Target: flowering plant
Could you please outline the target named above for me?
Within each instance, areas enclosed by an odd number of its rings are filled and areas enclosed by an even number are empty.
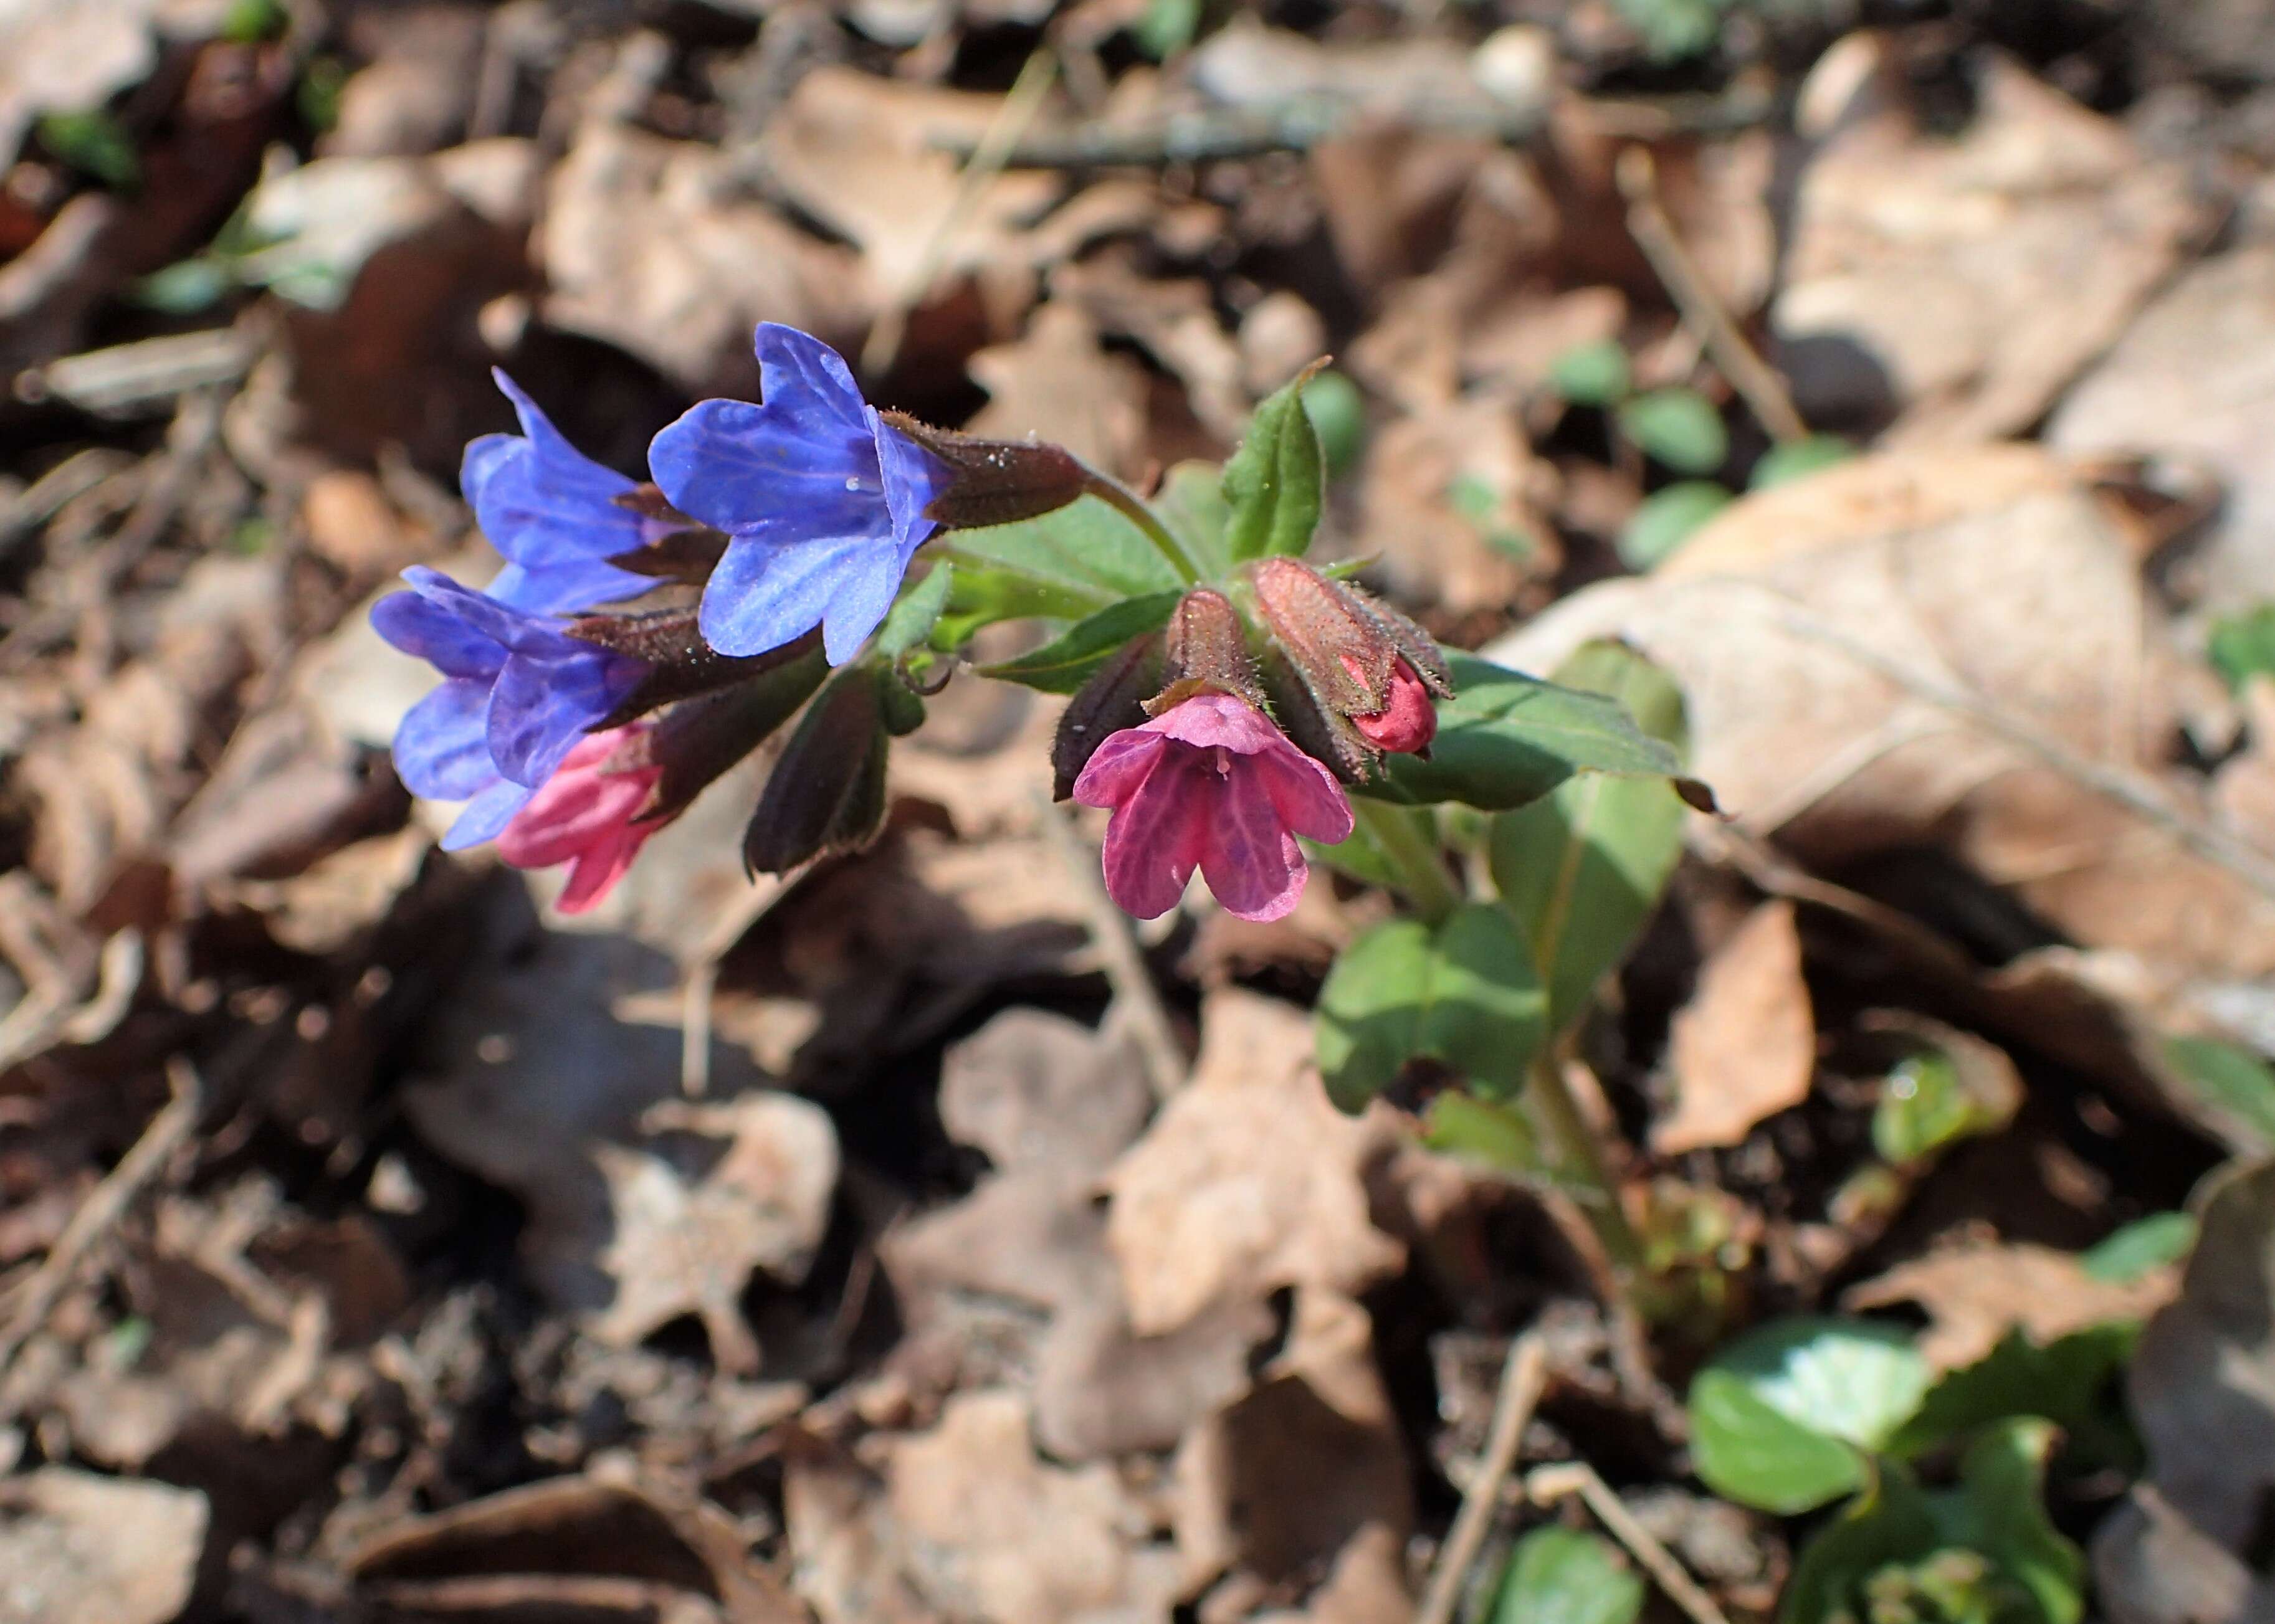
[[[889,743],[923,724],[926,698],[960,673],[1068,696],[1052,759],[1058,797],[1107,811],[1102,879],[1115,902],[1143,918],[1178,907],[1197,872],[1228,913],[1269,921],[1296,908],[1315,860],[1402,895],[1410,910],[1351,946],[1321,993],[1319,1046],[1331,1092],[1352,1107],[1410,1076],[1417,1058],[1469,1085],[1439,1128],[1477,1143],[1530,1128],[1488,1115],[1514,1099],[1641,918],[1636,899],[1663,882],[1680,811],[1678,736],[1656,712],[1665,683],[1623,650],[1594,650],[1560,685],[1441,649],[1419,626],[1349,581],[1349,567],[1306,562],[1322,514],[1325,469],[1300,379],[1264,401],[1229,463],[1172,467],[1149,502],[1048,443],[988,442],[930,427],[865,401],[842,359],[811,336],[771,324],[757,329],[762,399],[703,401],[654,438],[645,485],[587,460],[502,375],[525,432],[474,442],[463,476],[479,520],[509,567],[482,593],[423,569],[373,611],[383,637],[435,664],[446,680],[404,719],[395,748],[403,781],[419,795],[467,802],[444,842],[455,849],[494,840],[517,866],[571,865],[564,910],[594,906],[633,863],[642,842],[737,763],[784,735],[743,842],[749,867],[775,873],[865,845],[882,826]],[[1649,855],[1602,848],[1586,784],[1643,797],[1616,827],[1659,830]],[[976,663],[974,635],[1002,621],[1041,628],[1027,653]]]

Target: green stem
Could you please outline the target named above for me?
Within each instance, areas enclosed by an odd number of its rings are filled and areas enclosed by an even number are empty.
[[[1187,583],[1198,583],[1203,574],[1178,539],[1138,496],[1111,478],[1091,469],[1085,489],[1118,510],[1142,531]]]
[[[1461,906],[1462,900],[1431,835],[1423,832],[1435,825],[1413,817],[1408,810],[1357,796],[1350,797],[1355,821],[1396,872],[1400,885],[1420,916],[1432,925],[1441,922]]]
[[[1643,1273],[1645,1258],[1642,1241],[1629,1223],[1594,1130],[1575,1100],[1563,1076],[1557,1048],[1553,1046],[1533,1061],[1527,1093],[1533,1119],[1549,1142],[1560,1177],[1589,1188],[1593,1197],[1577,1202],[1615,1267],[1632,1280]]]

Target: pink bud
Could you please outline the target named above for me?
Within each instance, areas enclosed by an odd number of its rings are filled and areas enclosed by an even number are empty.
[[[496,844],[504,861],[517,868],[533,869],[570,864],[569,883],[556,904],[564,914],[586,911],[601,903],[625,872],[646,840],[662,827],[662,821],[635,821],[649,803],[662,770],[647,752],[651,724],[642,721],[585,736],[500,835]]]
[[[1296,835],[1333,845],[1349,836],[1354,819],[1342,789],[1329,769],[1293,745],[1263,713],[1231,694],[1202,691],[1145,723],[1115,733],[1100,744],[1074,784],[1073,797],[1085,804],[1113,809],[1102,858],[1107,888],[1125,912],[1150,919],[1176,905],[1197,866],[1225,910],[1238,918],[1263,921],[1281,918],[1296,905],[1309,872]]]
[[[1437,719],[1431,691],[1409,661],[1402,656],[1395,660],[1388,678],[1387,701],[1379,712],[1351,715],[1349,719],[1357,730],[1374,747],[1387,753],[1425,753],[1436,733]],[[1363,674],[1353,668],[1354,679],[1363,679]],[[1346,667],[1355,667],[1355,662],[1345,657]]]

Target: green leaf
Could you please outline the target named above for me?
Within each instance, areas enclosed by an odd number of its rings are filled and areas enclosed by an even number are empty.
[[[2068,1434],[2072,1454],[2083,1465],[2124,1468],[2138,1465],[2139,1447],[2125,1416],[2117,1384],[2142,1329],[2137,1322],[2112,1322],[2073,1333],[2040,1346],[2019,1331],[2010,1333],[1977,1363],[1946,1373],[1931,1387],[1918,1410],[1886,1442],[1887,1452],[1907,1458],[1967,1436],[1991,1423],[2022,1413],[2049,1417]]]
[[[1330,1097],[1344,1110],[1356,1111],[1392,1083],[1411,1060],[1432,1059],[1464,1077],[1485,1098],[1508,1098],[1521,1088],[1532,1055],[1545,1037],[1545,998],[1515,927],[1503,910],[1472,903],[1457,910],[1434,930],[1417,919],[1393,919],[1362,936],[1341,955],[1319,994],[1315,1022],[1319,1059]]]
[[[1836,1616],[1860,1617],[1858,1593],[1867,1577],[1893,1563],[1925,1556],[1935,1549],[1939,1535],[1928,1500],[1900,1465],[1884,1462],[1860,1494],[1835,1520],[1824,1526],[1802,1551],[1779,1606],[1780,1624],[1826,1624]]]
[[[1357,820],[1352,835],[1332,847],[1298,836],[1299,844],[1311,861],[1323,864],[1361,882],[1396,891],[1403,889],[1406,882],[1399,865],[1378,843],[1365,818]],[[1384,814],[1408,820],[1417,845],[1434,851],[1440,844],[1436,816],[1431,808],[1384,808]]]
[[[1936,1496],[1937,1520],[1949,1541],[1988,1556],[2004,1576],[2019,1584],[2033,1602],[2039,1624],[2077,1624],[2083,1613],[2085,1571],[2083,1554],[2052,1526],[2043,1502],[2044,1468],[2057,1437],[2053,1424],[2037,1416],[2015,1416],[1993,1424],[1969,1446],[1961,1465],[1961,1487],[1954,1494]]]
[[[1644,498],[1637,506],[1617,538],[1616,548],[1623,563],[1636,571],[1649,571],[1674,554],[1700,528],[1734,500],[1729,491],[1712,480],[1692,480],[1674,483]]]
[[[1550,1030],[1561,1031],[1584,1008],[1605,976],[1623,958],[1661,895],[1681,853],[1684,804],[1665,781],[1591,774],[1569,779],[1534,803],[1493,818],[1487,840],[1488,862],[1502,902],[1519,920],[1549,991]],[[1650,736],[1680,752],[1687,740],[1682,698],[1672,680],[1632,649],[1600,641],[1577,649],[1555,673],[1556,680],[1575,691],[1601,694],[1619,701]]]
[[[1643,1580],[1601,1535],[1546,1525],[1533,1530],[1517,1540],[1485,1616],[1490,1624],[1632,1624],[1641,1614],[1646,1593]]]
[[[2202,1106],[2234,1147],[2257,1152],[2275,1146],[2275,1072],[2253,1052],[2219,1039],[2173,1037],[2161,1045],[2160,1058],[2187,1094]]]
[[[170,264],[132,283],[128,296],[140,306],[168,314],[193,314],[212,308],[238,285],[234,275],[225,261],[210,255],[200,255]]]
[[[1011,660],[976,668],[981,676],[1015,682],[1046,692],[1071,694],[1131,639],[1160,628],[1168,620],[1184,594],[1172,591],[1126,600],[1085,619],[1042,647]]]
[[[1366,411],[1359,387],[1342,373],[1328,370],[1319,373],[1301,386],[1301,400],[1318,434],[1326,470],[1330,476],[1342,474],[1356,465],[1364,450],[1367,434]]]
[[[1203,17],[1204,0],[1146,0],[1145,9],[1130,29],[1140,49],[1155,62],[1162,62],[1187,48],[1194,38]]]
[[[1997,1072],[1966,1055],[1924,1046],[1893,1066],[1883,1084],[1871,1123],[1874,1148],[1885,1160],[1900,1167],[1919,1169],[1961,1139],[1999,1132],[2012,1121],[2021,1104],[2013,1074],[1995,1053],[1990,1058],[1999,1062]]]
[[[1690,1396],[1694,1459],[1701,1477],[1726,1497],[1762,1508],[1791,1514],[1820,1505],[1863,1483],[1863,1451],[1878,1450],[1917,1411],[1930,1385],[1931,1369],[1901,1330],[1871,1321],[1803,1316],[1770,1323],[1720,1349],[1693,1382]]]
[[[1221,577],[1229,570],[1230,560],[1226,536],[1232,512],[1223,491],[1223,471],[1217,464],[1198,460],[1186,460],[1170,466],[1153,502],[1153,510],[1182,543],[1205,579]]]
[[[1740,1504],[1788,1515],[1813,1509],[1864,1484],[1870,1469],[1866,1457],[1852,1446],[1795,1422],[1757,1395],[1737,1375],[1709,1368],[1694,1379],[1688,1399],[1693,1464],[1699,1477],[1718,1495]]]
[[[1829,435],[1813,435],[1773,446],[1757,460],[1748,479],[1749,489],[1760,490],[1783,484],[1854,458],[1855,448],[1842,437]]]
[[[332,130],[338,121],[341,101],[349,72],[344,61],[335,56],[322,54],[311,58],[295,90],[294,100],[297,110],[313,132],[322,133]]]
[[[1616,414],[1621,429],[1646,454],[1677,472],[1702,476],[1714,472],[1728,459],[1728,434],[1719,412],[1698,392],[1682,387],[1655,389],[1621,403]]]
[[[1324,472],[1321,442],[1303,402],[1301,378],[1271,395],[1258,406],[1243,444],[1224,469],[1223,491],[1231,512],[1225,536],[1231,561],[1240,563],[1275,554],[1299,555],[1308,548],[1321,513]]]
[[[1516,1103],[1497,1104],[1455,1089],[1434,1094],[1426,1107],[1422,1137],[1425,1144],[1441,1153],[1467,1158],[1504,1173],[1543,1174],[1550,1169],[1531,1122]]]
[[[1566,350],[1551,364],[1550,384],[1565,400],[1576,405],[1610,407],[1629,395],[1632,388],[1632,368],[1627,351],[1615,340],[1606,339]]]
[[[929,638],[949,601],[954,577],[953,562],[944,558],[933,563],[921,580],[903,591],[888,612],[876,636],[876,651],[890,661],[922,644]]]
[[[112,189],[123,191],[136,187],[141,178],[140,162],[134,140],[121,122],[107,110],[98,108],[85,110],[50,112],[41,117],[35,129],[40,140],[57,159]]]
[[[1447,660],[1456,688],[1455,697],[1439,705],[1439,729],[1427,762],[1409,754],[1385,759],[1386,778],[1364,786],[1364,794],[1410,805],[1456,801],[1487,811],[1505,811],[1530,804],[1579,772],[1594,771],[1628,776],[1670,778],[1681,774],[1681,759],[1671,747],[1641,731],[1617,700],[1534,678],[1467,654],[1449,652]]]
[[[220,25],[219,38],[237,43],[253,43],[281,36],[286,32],[290,19],[278,0],[231,0]]]
[[[2194,1215],[2176,1211],[2150,1214],[2119,1228],[2081,1255],[2079,1261],[2084,1272],[2096,1279],[2117,1284],[2131,1283],[2156,1269],[2184,1259],[2194,1247],[2199,1227]]]
[[[2275,602],[2264,603],[2248,611],[2216,621],[2210,631],[2207,646],[2207,659],[2236,693],[2241,694],[2255,676],[2275,676]]]
[[[1019,582],[1020,591],[990,583],[999,601],[1052,602],[1054,609],[1023,611],[1076,619],[1111,606],[1126,598],[1178,588],[1184,585],[1178,573],[1130,518],[1095,496],[1085,496],[1049,514],[1009,525],[951,532],[947,550],[958,564],[985,566]]]

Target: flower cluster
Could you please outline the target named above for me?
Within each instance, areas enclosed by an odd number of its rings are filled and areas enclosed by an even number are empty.
[[[394,752],[403,782],[419,796],[465,803],[442,842],[453,850],[490,841],[517,867],[569,866],[564,910],[594,906],[625,872],[644,842],[709,782],[803,711],[744,840],[752,865],[776,869],[865,841],[881,819],[886,744],[922,719],[915,668],[957,655],[954,638],[923,646],[933,626],[957,623],[953,552],[912,593],[903,590],[918,552],[939,535],[1030,519],[1090,494],[1114,501],[1190,582],[1191,563],[1139,503],[1055,448],[972,441],[881,412],[864,400],[842,358],[809,335],[769,323],[756,331],[761,400],[700,402],[653,440],[645,486],[578,452],[524,391],[497,374],[523,432],[480,438],[467,448],[461,479],[480,528],[507,563],[483,591],[420,568],[372,612],[384,638],[438,668],[443,680],[400,724]],[[1344,786],[1365,784],[1384,755],[1428,751],[1446,668],[1425,633],[1362,593],[1289,556],[1228,565],[1090,670],[1069,708],[1055,752],[1062,796],[1110,812],[1103,862],[1107,889],[1128,911],[1150,918],[1176,905],[1197,870],[1229,913],[1271,920],[1296,906],[1308,870],[1297,837],[1333,845],[1355,827]],[[980,578],[971,601],[1020,613],[1024,588]],[[903,631],[896,601],[926,606],[924,623]],[[1047,592],[1023,612],[1052,614]]]

